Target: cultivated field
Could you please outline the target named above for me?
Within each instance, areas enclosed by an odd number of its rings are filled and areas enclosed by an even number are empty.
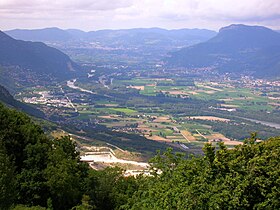
[[[188,118],[193,119],[204,120],[215,121],[228,122],[231,120],[224,118],[217,117],[211,116],[191,116]]]

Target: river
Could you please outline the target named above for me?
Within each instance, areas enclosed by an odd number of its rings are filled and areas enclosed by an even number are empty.
[[[92,91],[88,90],[82,88],[75,85],[75,83],[77,79],[75,79],[67,81],[67,86],[73,89],[79,90],[83,92],[94,94],[96,94]]]
[[[278,129],[280,129],[280,124],[270,122],[257,120],[248,118],[244,118],[240,117],[242,119],[257,123],[259,123],[263,125],[264,125]]]

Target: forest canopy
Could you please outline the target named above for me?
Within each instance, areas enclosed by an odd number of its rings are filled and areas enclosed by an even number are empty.
[[[52,139],[46,135],[40,127],[33,122],[31,118],[20,112],[7,108],[0,103],[0,209],[57,209],[61,210],[66,209],[158,209],[280,209],[280,203],[280,137],[273,137],[259,143],[254,135],[249,139],[244,140],[244,144],[237,146],[233,149],[229,149],[221,143],[217,147],[207,143],[204,147],[204,156],[195,156],[187,157],[182,153],[175,153],[171,150],[160,152],[151,160],[151,170],[152,176],[124,177],[121,168],[106,168],[105,170],[97,171],[90,169],[87,164],[80,162],[75,143],[71,141],[69,137],[64,137],[60,139]]]

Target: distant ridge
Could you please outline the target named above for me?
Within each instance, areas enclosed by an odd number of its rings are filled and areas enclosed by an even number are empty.
[[[280,34],[268,28],[260,26],[250,26],[238,24],[234,24],[220,29],[219,33],[214,37],[206,42],[182,49],[177,52],[174,52],[168,60],[168,64],[172,66],[178,66],[190,68],[213,67],[223,72],[233,72],[237,73],[246,72],[253,72],[257,76],[280,76]]]
[[[23,69],[28,69],[40,74],[44,74],[51,75],[55,77],[60,79],[64,79],[70,77],[73,73],[79,66],[72,61],[67,55],[56,49],[48,46],[46,44],[39,42],[35,42],[16,40],[12,38],[6,34],[0,31],[0,65],[5,66],[12,66],[19,67]]]
[[[16,29],[4,32],[7,34],[13,37],[13,38],[28,41],[39,41],[43,42],[48,41],[67,41],[71,39],[72,38],[71,34],[66,31],[63,30],[55,27],[51,28],[37,29],[30,30],[26,29]]]
[[[32,30],[18,29],[6,31],[4,32],[12,37],[18,39],[29,41],[55,42],[58,41],[63,42],[79,40],[90,41],[100,41],[105,43],[109,41],[116,40],[124,42],[141,42],[145,43],[154,40],[160,40],[161,42],[170,41],[185,41],[189,43],[196,43],[207,40],[211,38],[216,35],[215,31],[204,29],[178,29],[170,30],[158,28],[135,28],[131,29],[107,30],[102,30],[85,32],[81,30],[76,29],[72,29],[64,30],[57,28],[47,28],[43,29],[34,29]]]

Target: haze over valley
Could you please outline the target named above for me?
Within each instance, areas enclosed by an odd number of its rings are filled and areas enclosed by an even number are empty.
[[[279,134],[279,81],[274,79],[280,75],[278,70],[280,55],[280,33],[264,27],[240,25],[231,25],[221,29],[218,33],[204,29],[163,30],[158,28],[146,29],[110,30],[91,32],[53,28],[33,30],[16,30],[1,32],[2,54],[0,61],[2,65],[2,82],[17,99],[28,104],[44,113],[45,119],[57,124],[57,130],[73,134],[93,138],[91,144],[110,143],[129,151],[139,152],[148,157],[159,148],[171,146],[179,150],[196,153],[207,142],[223,142],[228,146],[238,145],[253,132],[257,132],[260,139]],[[154,146],[147,148],[141,141],[145,141]],[[110,138],[102,136],[105,131]],[[126,137],[131,141],[122,141]],[[119,140],[115,135],[120,135]]]
[[[277,20],[279,3],[272,0],[253,8],[258,3],[242,3],[234,8],[224,5],[217,1],[180,1],[176,3],[169,1],[157,2],[160,7],[150,2],[144,2],[146,10],[142,9],[137,1],[119,1],[115,4],[72,3],[59,1],[52,15],[47,15],[49,25],[44,25],[36,11],[31,14],[39,19],[30,18],[26,10],[31,4],[43,13],[54,7],[53,3],[42,8],[36,0],[22,7],[13,3],[0,2],[2,16],[7,18],[7,22],[0,21],[0,110],[0,159],[3,163],[0,169],[0,188],[0,209],[144,209],[218,209],[226,206],[233,209],[277,209],[279,205],[279,151],[280,119],[280,27]],[[16,9],[14,20],[19,20],[22,11],[23,23],[14,22],[7,12],[12,8]],[[73,26],[69,25],[70,18],[64,13],[64,7],[77,16],[73,21]],[[96,11],[96,16],[85,17],[80,11]],[[84,22],[102,17],[104,22],[103,28],[97,22],[88,21],[88,26]],[[238,13],[240,8],[244,10],[243,14]],[[7,181],[9,177],[14,177],[11,182]],[[57,27],[49,27],[55,22]],[[193,12],[193,16],[189,16],[188,12]],[[112,15],[110,24],[109,11]],[[131,27],[133,20],[137,23]]]

